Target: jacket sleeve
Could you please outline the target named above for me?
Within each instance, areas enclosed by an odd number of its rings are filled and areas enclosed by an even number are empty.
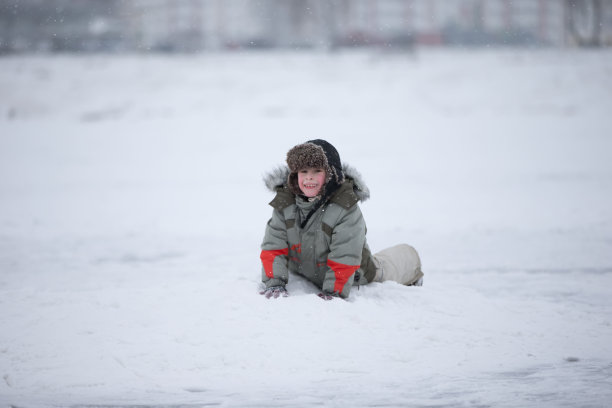
[[[360,267],[363,248],[365,243],[366,229],[365,221],[360,210],[358,205],[354,205],[340,216],[339,220],[333,228],[330,246],[330,250],[327,261],[328,268],[326,272],[323,284],[323,292],[337,295],[343,298],[348,298],[354,279],[354,274]]]
[[[280,211],[275,209],[271,218],[267,223],[265,234],[261,248],[262,249],[260,257],[262,262],[262,280],[265,284],[267,288],[274,286],[285,286],[288,280],[288,246],[286,225],[284,217]]]

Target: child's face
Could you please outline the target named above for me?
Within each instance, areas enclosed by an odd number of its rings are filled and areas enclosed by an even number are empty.
[[[303,194],[307,197],[314,197],[318,195],[321,189],[325,184],[326,174],[325,170],[321,168],[306,168],[298,171],[298,183],[299,187]]]

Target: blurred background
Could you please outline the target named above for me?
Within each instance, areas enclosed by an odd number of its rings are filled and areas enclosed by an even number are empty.
[[[219,50],[285,48],[333,50],[346,47],[378,47],[386,49],[408,49],[420,45],[477,46],[505,45],[540,46],[608,46],[612,44],[612,2],[605,0],[148,0],[0,0],[0,53],[31,52],[199,52]]]
[[[0,406],[72,407],[151,406],[195,406],[208,398],[209,406],[254,406],[248,395],[281,396],[272,406],[394,406],[498,406],[611,406],[612,350],[612,132],[612,0],[0,0]],[[373,253],[404,241],[420,251],[426,284],[418,290],[390,285],[372,285],[351,293],[353,304],[320,305],[314,288],[292,276],[286,308],[262,301],[260,247],[273,196],[261,177],[282,163],[291,146],[316,138],[326,139],[339,150],[342,160],[361,171],[373,198],[360,205],[368,226],[368,242]],[[337,399],[349,383],[352,401]],[[385,399],[373,399],[369,390],[384,390]],[[294,400],[305,388],[315,399]],[[236,405],[214,402],[235,399]]]

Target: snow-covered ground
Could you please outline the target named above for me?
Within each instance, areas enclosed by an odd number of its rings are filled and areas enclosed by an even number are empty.
[[[313,54],[282,53],[104,57],[36,56],[0,58],[0,405],[20,407],[196,406],[332,407],[610,407],[612,397],[612,51],[442,51],[406,55],[369,53]],[[373,194],[361,207],[368,224],[368,241],[374,251],[405,241],[420,251],[426,275],[421,289],[391,283],[373,284],[354,291],[349,300],[322,301],[313,286],[293,276],[288,299],[267,300],[257,294],[260,277],[259,244],[272,208],[260,176],[282,162],[289,147],[312,138],[325,138],[337,147],[343,160],[360,169]]]

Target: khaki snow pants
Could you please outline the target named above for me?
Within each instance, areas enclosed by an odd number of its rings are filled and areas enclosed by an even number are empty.
[[[413,285],[424,275],[421,269],[421,263],[420,258],[417,252],[412,246],[405,244],[400,244],[395,246],[385,249],[373,255],[373,261],[376,268],[376,274],[373,282],[394,281],[404,285]]]

